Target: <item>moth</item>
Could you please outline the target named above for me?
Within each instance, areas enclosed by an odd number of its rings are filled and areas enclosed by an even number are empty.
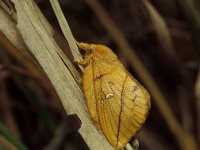
[[[91,116],[97,127],[101,129],[103,133],[111,145],[117,150],[123,149],[128,142],[132,137],[134,137],[141,128],[145,121],[147,117],[150,107],[150,96],[146,89],[129,73],[118,59],[111,49],[103,45],[80,43],[76,42],[79,48],[85,51],[85,56],[83,61],[76,63],[83,65],[84,69],[82,81],[83,89],[89,113]]]

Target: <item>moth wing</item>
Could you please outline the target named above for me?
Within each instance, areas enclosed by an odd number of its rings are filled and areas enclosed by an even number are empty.
[[[143,124],[146,119],[150,106],[150,97],[148,93],[126,70],[121,64],[115,66],[122,66],[115,68],[109,68],[109,66],[104,67],[104,65],[98,67],[100,72],[96,71],[96,76],[100,76],[102,77],[95,81],[95,97],[97,104],[97,108],[98,120],[100,127],[110,143],[117,149],[122,149],[135,134],[139,131]],[[102,74],[108,72],[109,69],[111,72],[102,76]]]

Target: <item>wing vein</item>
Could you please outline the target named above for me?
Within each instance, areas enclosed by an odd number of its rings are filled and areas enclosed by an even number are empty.
[[[127,79],[127,75],[128,76],[127,74],[124,81],[123,81],[121,94],[120,98],[121,106],[119,116],[119,120],[117,134],[117,146],[118,148],[119,141],[119,137],[121,125],[121,117],[123,109],[123,98],[124,86]]]

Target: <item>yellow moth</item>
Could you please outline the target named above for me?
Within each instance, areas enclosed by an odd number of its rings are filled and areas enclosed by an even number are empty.
[[[132,137],[134,137],[141,128],[145,121],[147,117],[150,107],[150,98],[149,94],[145,89],[125,68],[114,53],[107,47],[103,45],[80,43],[76,42],[79,48],[85,51],[85,55],[84,60],[78,63],[84,66],[84,71],[82,81],[84,94],[85,96],[89,113],[98,128],[100,128],[107,139],[114,148],[114,149],[119,150],[123,148],[128,142]]]

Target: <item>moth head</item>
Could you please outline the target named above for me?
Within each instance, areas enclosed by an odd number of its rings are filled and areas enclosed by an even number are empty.
[[[112,50],[109,50],[111,49],[103,45],[97,44],[92,44],[84,43],[80,42],[82,43],[77,42],[77,46],[81,49],[85,51],[85,55],[94,55],[98,57],[98,56],[102,56],[106,55],[113,54]]]
[[[82,50],[84,50],[87,55],[92,54],[95,52],[95,45],[93,44],[84,43],[80,42],[82,43],[76,42],[78,47]]]

